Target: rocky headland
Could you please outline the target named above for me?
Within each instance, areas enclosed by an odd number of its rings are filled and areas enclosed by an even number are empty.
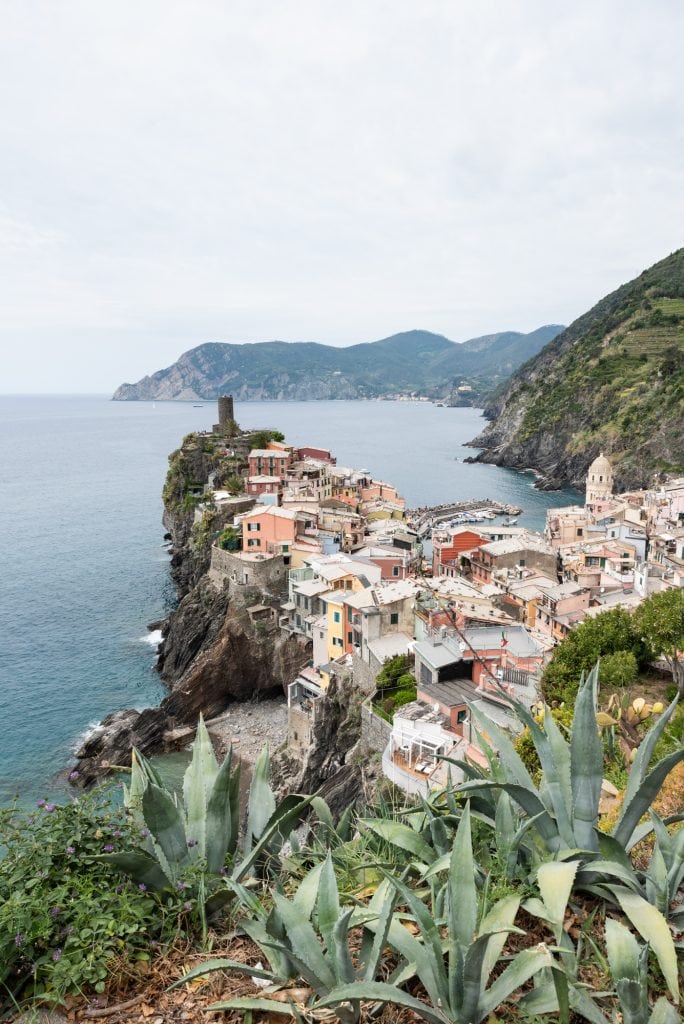
[[[255,606],[268,607],[283,599],[283,582],[266,590],[249,587],[233,587],[210,573],[211,545],[237,511],[253,504],[253,500],[236,498],[221,509],[202,500],[206,483],[218,488],[239,478],[256,435],[237,433],[228,440],[190,434],[170,457],[164,492],[164,524],[170,544],[170,571],[178,593],[178,605],[165,621],[149,625],[163,631],[156,668],[170,691],[158,707],[138,711],[130,709],[113,712],[88,736],[78,753],[79,784],[87,786],[106,774],[112,766],[128,766],[133,745],[147,755],[181,748],[191,741],[200,711],[206,720],[216,719],[237,702],[279,698],[310,655],[301,641],[282,636],[279,630],[253,621],[248,609]]]

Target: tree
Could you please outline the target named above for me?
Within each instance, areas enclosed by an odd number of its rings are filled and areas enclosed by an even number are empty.
[[[644,643],[656,654],[664,657],[672,672],[673,678],[680,695],[684,695],[684,589],[672,589],[654,594],[637,607],[633,616],[634,627]]]
[[[625,688],[636,681],[638,673],[638,667],[636,659],[632,651],[618,651],[607,655],[601,660],[599,671],[599,680],[602,686],[610,688]]]

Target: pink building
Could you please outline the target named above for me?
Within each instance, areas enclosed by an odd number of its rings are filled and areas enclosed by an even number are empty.
[[[296,512],[276,506],[257,505],[253,510],[242,517],[242,550],[252,554],[275,555],[288,554],[297,535],[298,516]]]
[[[269,449],[253,449],[248,456],[250,477],[263,476],[275,476],[280,478],[285,477],[292,461],[290,450],[267,448]]]

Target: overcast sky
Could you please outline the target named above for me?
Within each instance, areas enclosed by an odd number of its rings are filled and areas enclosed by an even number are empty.
[[[606,293],[684,243],[684,5],[677,0],[577,2],[419,0],[0,0],[0,392],[105,391],[172,363],[182,352],[205,341],[314,340],[343,346],[420,326],[460,341],[479,334],[571,321]]]

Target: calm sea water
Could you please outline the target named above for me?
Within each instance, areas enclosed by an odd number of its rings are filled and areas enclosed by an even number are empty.
[[[154,651],[145,632],[147,623],[166,614],[174,600],[163,539],[161,493],[168,456],[188,431],[210,427],[217,416],[212,402],[198,408],[188,403],[113,403],[104,396],[0,397],[0,802],[18,793],[24,799],[60,792],[59,774],[86,729],[112,710],[156,704],[164,692],[154,671]],[[314,403],[248,403],[236,406],[236,417],[243,427],[268,426],[281,429],[291,443],[309,442],[334,450],[340,464],[364,468],[397,485],[412,506],[469,497],[492,497],[524,507],[523,523],[542,529],[547,507],[576,500],[574,491],[546,494],[534,490],[532,477],[488,466],[466,465],[459,461],[470,452],[461,445],[479,431],[483,422],[477,410],[440,408],[424,403],[320,402]]]

